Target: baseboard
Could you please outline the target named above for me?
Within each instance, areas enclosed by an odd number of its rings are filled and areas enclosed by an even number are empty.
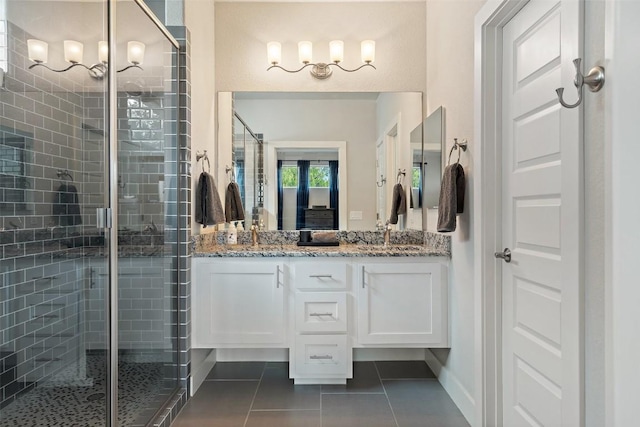
[[[353,361],[383,361],[416,360],[424,360],[424,348],[353,348]]]
[[[198,389],[202,384],[211,370],[214,366],[216,362],[216,350],[214,349],[210,350],[192,349],[191,354],[192,359],[191,362],[192,369],[191,380],[191,391],[190,389],[191,396],[194,396]]]
[[[266,348],[264,349],[217,349],[216,360],[220,362],[230,362],[253,361],[284,362],[289,360],[289,348]]]
[[[462,413],[470,425],[474,425],[475,409],[475,402],[473,397],[468,391],[451,372],[446,366],[441,363],[428,348],[425,352],[425,361],[432,371],[434,372],[442,386]]]

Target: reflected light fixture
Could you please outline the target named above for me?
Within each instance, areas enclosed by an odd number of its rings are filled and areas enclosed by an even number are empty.
[[[282,59],[281,43],[273,41],[267,44],[267,50],[268,60],[271,65],[267,70],[274,68],[278,68],[290,73],[297,73],[308,67],[311,67],[310,74],[317,79],[328,79],[332,74],[332,67],[335,66],[346,72],[354,72],[366,67],[370,67],[376,69],[372,64],[375,59],[375,41],[371,40],[366,40],[361,42],[361,57],[363,64],[357,68],[353,69],[347,69],[340,65],[344,58],[344,42],[340,40],[333,40],[329,44],[330,63],[313,63],[312,60],[313,51],[312,42],[308,41],[300,41],[298,44],[298,56],[299,62],[303,64],[299,69],[293,70],[287,69],[279,65]]]
[[[82,43],[74,40],[64,40],[64,57],[65,61],[71,64],[66,68],[57,70],[45,65],[48,61],[48,43],[41,40],[33,39],[27,40],[28,50],[28,57],[30,61],[35,62],[28,68],[31,69],[40,66],[44,67],[53,72],[60,73],[68,71],[79,66],[88,70],[91,77],[98,80],[102,80],[106,76],[108,69],[108,57],[109,47],[107,41],[100,41],[98,44],[98,54],[99,62],[91,66],[87,66],[82,63],[83,59],[84,47]],[[130,65],[117,71],[122,72],[132,68],[142,69],[140,65],[143,63],[145,51],[145,44],[137,41],[128,41],[127,58]]]

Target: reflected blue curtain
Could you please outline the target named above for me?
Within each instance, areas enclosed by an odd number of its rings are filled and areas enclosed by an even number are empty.
[[[308,208],[309,202],[309,171],[310,161],[306,160],[300,160],[297,162],[299,173],[297,195],[297,208],[296,229],[300,230],[300,229],[304,228],[305,218],[305,213],[304,209]]]
[[[278,205],[277,208],[277,212],[278,230],[283,230],[283,193],[282,170],[283,160],[277,160],[277,196],[278,197],[277,201]]]
[[[245,187],[245,169],[243,160],[238,160],[236,163],[236,182],[239,188],[241,199],[246,208]]]
[[[423,175],[424,167],[421,167],[421,163],[417,162],[419,163],[414,163],[414,167],[418,168],[419,172],[418,194],[418,202],[417,206],[418,208],[422,207],[422,203],[423,183]],[[424,165],[426,166],[426,162]]]
[[[339,161],[329,161],[329,167],[330,171],[329,178],[329,190],[330,208],[334,208],[333,229],[338,230],[339,228],[339,192],[338,169]]]

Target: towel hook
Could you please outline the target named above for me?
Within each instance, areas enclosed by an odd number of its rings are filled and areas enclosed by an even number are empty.
[[[397,184],[401,184],[403,180],[406,175],[406,169],[398,169],[397,178]]]
[[[465,151],[466,152],[468,144],[468,140],[464,139],[459,144],[458,139],[459,138],[454,138],[454,144],[451,149],[449,155],[447,165],[450,165],[451,156],[453,151],[456,149],[458,150],[458,158],[456,162],[457,163],[459,163],[460,159],[461,151]]]
[[[583,96],[583,86],[586,84],[591,92],[598,92],[603,87],[605,80],[604,68],[600,66],[593,67],[586,76],[583,76],[581,70],[581,65],[582,59],[578,58],[573,61],[573,63],[576,70],[576,75],[574,80],[574,84],[578,92],[578,100],[573,104],[567,104],[563,99],[564,88],[560,88],[556,89],[559,103],[566,108],[575,108],[581,104]]]
[[[226,173],[229,175],[230,182],[234,183],[236,182],[235,169],[232,167],[228,167],[230,166],[226,165],[225,168]]]
[[[72,176],[69,172],[68,170],[58,170],[56,174],[58,178],[69,178],[70,181],[74,181],[73,177]]]
[[[211,170],[210,162],[208,158],[207,150],[204,150],[203,153],[196,152],[196,162],[198,162],[202,159],[202,169],[204,173],[204,161],[206,160],[208,167],[207,172],[210,172]]]
[[[381,188],[386,183],[386,179],[381,173],[380,177],[380,181],[376,181],[376,183],[377,187]]]

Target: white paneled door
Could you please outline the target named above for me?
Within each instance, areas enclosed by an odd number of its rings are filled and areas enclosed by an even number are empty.
[[[572,103],[577,97],[573,83],[574,72],[572,60],[580,56],[581,0],[548,1],[532,0],[506,24],[503,31],[502,136],[502,189],[503,247],[511,250],[511,262],[502,262],[502,323],[503,425],[508,427],[531,426],[580,426],[582,422],[582,344],[581,243],[583,207],[581,128],[580,108],[570,110],[559,106],[554,89],[565,86],[565,99]]]

